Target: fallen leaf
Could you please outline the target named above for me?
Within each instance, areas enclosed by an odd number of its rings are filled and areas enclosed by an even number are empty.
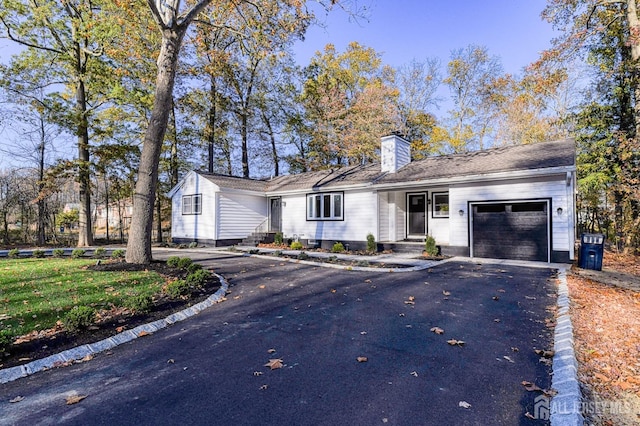
[[[268,363],[264,364],[264,366],[266,366],[270,368],[271,370],[278,369],[283,367],[283,360],[281,359],[270,359]]]
[[[262,284],[264,285],[259,285],[258,288],[262,289],[266,288],[266,285]]]
[[[441,335],[445,332],[444,331],[442,328],[438,327],[432,327],[430,330],[430,331],[435,333],[436,334]]]
[[[368,358],[363,356],[359,356],[358,358],[357,356],[357,361],[361,363],[369,361],[368,360]]]
[[[448,291],[443,290],[442,293],[444,296],[450,296],[451,293]]]
[[[531,414],[528,412],[525,413],[525,417],[526,417],[530,419],[536,420],[536,417]]]
[[[503,289],[498,289],[497,291],[501,293],[505,293],[507,291]]]
[[[448,344],[453,346],[457,345],[458,346],[462,346],[466,343],[463,341],[462,341],[454,339],[451,339],[447,341]]]
[[[501,321],[501,320],[497,318],[495,319],[494,320],[495,323],[500,323]]]
[[[269,387],[268,386],[267,384],[263,384],[260,388],[260,390],[265,390]]]
[[[522,381],[521,383],[525,388],[528,391],[542,391],[542,389],[533,383],[526,381]]]
[[[555,352],[552,350],[534,350],[535,353],[540,356],[544,358],[551,358],[554,356]]]
[[[494,296],[493,295],[492,300],[497,301],[499,300],[499,296]]]
[[[276,349],[272,348],[267,351],[270,355],[271,354],[276,352]]]
[[[175,360],[173,359],[169,359],[167,362],[167,363],[174,364],[175,362]]]
[[[508,356],[504,356],[502,357],[511,363],[515,363],[515,361]]]
[[[259,376],[263,375],[263,373],[259,371],[254,371],[253,374],[253,376]]]
[[[361,335],[365,335],[368,333],[365,331],[360,332]]]
[[[116,327],[116,332],[119,333],[123,332],[125,328],[124,326],[118,326],[120,327]]]
[[[78,361],[81,362],[85,362],[89,361],[93,359],[93,355],[92,354],[88,354],[80,360]]]
[[[519,348],[515,347],[511,347],[511,350],[514,352],[519,352]]]
[[[337,290],[335,289],[331,289],[331,293],[336,293]]]
[[[415,371],[414,371],[409,374],[413,375],[411,376],[418,377],[418,373]]]
[[[525,296],[525,299],[530,300],[536,300],[536,297],[530,296]]]
[[[138,333],[138,337],[143,337],[151,334],[153,334],[144,330],[142,330],[142,331]]]
[[[66,398],[66,405],[72,405],[77,403],[81,401],[86,398],[87,398],[87,395],[74,395]]]
[[[16,403],[20,402],[25,399],[23,396],[18,396],[8,401],[11,403]]]
[[[458,405],[463,408],[467,409],[471,408],[471,404],[465,401],[460,401]]]
[[[367,279],[363,281],[366,283],[371,283],[372,282],[371,279]]]

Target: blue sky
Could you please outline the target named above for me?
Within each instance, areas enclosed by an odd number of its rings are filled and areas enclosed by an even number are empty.
[[[516,75],[527,65],[536,60],[540,52],[550,46],[550,41],[554,34],[550,25],[542,20],[540,15],[546,4],[544,0],[357,0],[361,6],[367,6],[370,19],[353,22],[345,12],[333,11],[326,18],[319,16],[325,23],[325,28],[313,27],[309,29],[305,41],[296,43],[294,50],[299,64],[306,65],[315,52],[323,49],[327,43],[333,43],[339,52],[344,51],[349,42],[356,41],[381,53],[384,63],[395,67],[409,62],[413,59],[439,57],[444,67],[448,61],[452,50],[463,48],[471,44],[486,46],[491,54],[500,57],[505,71]]]

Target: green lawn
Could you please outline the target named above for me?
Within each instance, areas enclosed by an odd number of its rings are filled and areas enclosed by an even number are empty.
[[[36,330],[51,328],[74,306],[90,306],[97,311],[115,306],[123,306],[128,298],[143,294],[152,295],[160,293],[165,279],[154,271],[122,272],[92,271],[85,268],[96,260],[64,258],[30,258],[28,259],[0,259],[0,329],[17,336]]]

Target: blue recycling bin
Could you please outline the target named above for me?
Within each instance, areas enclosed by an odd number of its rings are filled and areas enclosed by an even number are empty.
[[[605,236],[602,234],[585,234],[587,233],[581,235],[581,241],[579,257],[579,267],[583,269],[588,269],[601,271],[602,269]]]

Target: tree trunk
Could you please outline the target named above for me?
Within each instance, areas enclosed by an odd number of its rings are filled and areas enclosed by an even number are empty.
[[[156,194],[156,221],[157,219],[156,225],[157,223],[156,228],[157,233],[156,242],[158,243],[163,243],[162,228],[161,203],[161,198],[160,194]]]
[[[279,160],[274,132],[269,119],[263,109],[262,114],[263,121],[267,127],[267,130],[270,140],[272,154],[272,158],[274,165],[274,175],[279,177]]]
[[[179,172],[178,147],[178,140],[177,125],[175,113],[175,103],[172,95],[171,106],[171,115],[173,123],[173,132],[170,149],[170,162],[169,160],[170,169],[169,173],[170,179],[170,187],[172,188],[178,184]]]
[[[635,99],[633,107],[633,111],[635,123],[635,137],[637,138],[640,133],[640,41],[638,38],[638,31],[640,31],[640,21],[638,18],[636,0],[627,0],[627,20],[629,27],[630,35],[629,42],[631,50],[631,57],[634,70],[633,74],[634,74],[633,88]]]
[[[205,136],[208,148],[208,169],[209,173],[214,173],[214,155],[215,133],[217,106],[217,94],[215,82],[215,77],[211,75],[210,97],[211,105],[208,114],[208,122]]]
[[[79,218],[78,247],[84,247],[93,245],[93,241],[91,219],[91,202],[90,161],[89,146],[88,125],[86,113],[86,95],[84,82],[79,78],[76,88],[76,111],[78,119],[77,137],[78,137],[78,158],[79,208]]]
[[[158,60],[158,70],[154,103],[150,120],[144,139],[134,196],[132,220],[130,228],[126,254],[126,261],[130,263],[149,264],[152,260],[151,241],[154,204],[158,178],[158,166],[164,138],[171,109],[178,57],[185,29],[179,27],[162,29],[162,45]]]
[[[44,122],[40,115],[40,130],[39,163],[39,173],[37,205],[38,210],[37,227],[37,244],[41,246],[46,243],[45,213],[45,201],[42,192],[44,188],[45,144],[45,135]]]
[[[249,178],[250,174],[248,156],[248,115],[246,110],[241,112],[241,137],[242,163],[243,177]]]

